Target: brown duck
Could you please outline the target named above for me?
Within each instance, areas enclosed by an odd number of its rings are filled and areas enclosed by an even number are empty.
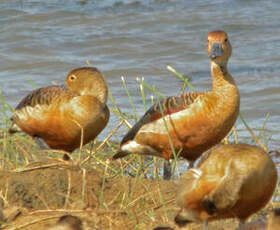
[[[260,148],[255,146],[244,144],[231,144],[227,145],[221,145],[213,148],[207,156],[202,162],[198,168],[189,169],[184,176],[182,182],[182,187],[178,194],[177,202],[181,210],[175,218],[175,222],[181,226],[191,222],[202,222],[204,226],[203,230],[208,230],[208,220],[212,220],[226,218],[238,218],[240,222],[240,227],[253,214],[260,210],[268,203],[272,196],[276,186],[277,180],[277,170],[270,156]]]
[[[152,155],[162,157],[166,159],[173,158],[172,149],[169,142],[168,132],[177,155],[191,161],[195,161],[202,153],[221,141],[228,133],[236,121],[239,111],[239,105],[240,101],[237,87],[227,68],[227,63],[231,55],[232,49],[227,34],[223,31],[213,31],[208,34],[207,54],[210,58],[210,62],[212,79],[212,91],[187,93],[179,96],[170,97],[160,102],[162,105],[156,104],[149,109],[145,114],[132,128],[124,137],[118,151],[113,158],[116,159],[134,153]]]
[[[108,91],[106,83],[101,73],[98,69],[90,67],[82,67],[71,71],[68,75],[65,82],[65,87],[59,86],[50,86],[37,89],[29,94],[19,103],[14,112],[12,118],[13,123],[9,131],[11,133],[21,130],[31,136],[43,139],[50,148],[71,152],[80,146],[82,140],[83,145],[94,139],[105,127],[109,119],[109,111],[106,104]]]

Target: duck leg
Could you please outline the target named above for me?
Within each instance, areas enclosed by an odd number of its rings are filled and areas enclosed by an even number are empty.
[[[241,229],[245,224],[245,220],[241,219],[239,221],[239,229]]]
[[[169,160],[165,160],[164,162],[163,171],[163,179],[166,180],[170,180],[171,178],[171,173],[172,175],[171,170],[171,164]]]
[[[208,230],[208,220],[207,219],[203,221],[203,230]]]
[[[164,162],[163,171],[163,179],[166,180],[170,180],[172,175],[171,162],[169,160],[165,160]],[[194,167],[195,162],[194,161],[190,161],[192,162],[189,162],[188,169],[190,169]]]
[[[194,163],[196,163],[194,161],[190,161],[188,167],[188,169],[190,169],[194,167]]]
[[[45,142],[43,139],[38,136],[34,136],[34,140],[39,147],[40,149],[45,150],[49,150],[50,148]]]
[[[38,136],[34,136],[34,140],[41,150],[51,150],[51,149],[46,143],[43,139]],[[64,152],[62,159],[65,161],[72,161],[72,159],[70,155],[70,153],[69,153],[65,151],[64,150],[65,154]]]

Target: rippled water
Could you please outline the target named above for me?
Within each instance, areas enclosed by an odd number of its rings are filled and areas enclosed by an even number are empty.
[[[135,80],[136,77],[144,77],[149,84],[154,85],[165,95],[171,95],[178,94],[181,82],[166,70],[166,64],[171,65],[183,74],[192,77],[191,81],[194,87],[199,90],[211,89],[211,82],[208,59],[205,53],[206,40],[207,32],[216,29],[221,29],[228,32],[233,48],[233,54],[229,64],[229,70],[234,77],[239,87],[241,95],[241,112],[250,126],[255,129],[261,129],[268,113],[269,115],[265,128],[267,137],[271,136],[269,143],[270,148],[279,148],[280,142],[280,64],[280,7],[279,0],[171,0],[149,0],[133,1],[123,0],[119,1],[109,0],[103,1],[46,0],[42,1],[20,0],[0,0],[0,59],[0,89],[9,104],[15,106],[22,97],[33,88],[27,78],[31,78],[38,87],[49,85],[53,82],[62,83],[70,70],[77,67],[84,66],[87,59],[105,74],[111,91],[120,108],[125,112],[131,110],[127,97],[121,83],[121,76],[125,76],[139,115],[143,114],[144,110],[141,100],[139,87]],[[103,137],[119,122],[113,115],[109,127],[102,133]],[[239,134],[245,138],[249,136],[242,123],[238,121]],[[120,135],[124,135],[125,129]]]

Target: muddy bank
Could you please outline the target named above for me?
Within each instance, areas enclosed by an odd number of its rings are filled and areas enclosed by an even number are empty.
[[[65,213],[71,213],[81,217],[85,225],[90,229],[109,229],[111,228],[132,229],[139,224],[153,226],[153,222],[161,221],[168,216],[172,216],[177,209],[174,205],[175,190],[177,186],[172,181],[158,181],[146,179],[137,179],[129,177],[116,178],[104,177],[104,171],[100,168],[87,170],[76,167],[60,166],[47,168],[33,169],[38,166],[34,163],[30,168],[20,172],[6,172],[2,171],[0,174],[0,188],[6,195],[6,201],[11,205],[21,207],[22,213],[20,216],[10,223],[10,227],[6,227],[2,229],[12,229],[11,227],[21,226],[21,229],[36,229],[40,226],[43,228],[49,224],[55,222],[57,218]],[[5,205],[2,200],[2,207]],[[32,223],[28,224],[30,220]]]
[[[2,223],[1,229],[44,229],[55,223],[60,216],[67,214],[74,215],[80,217],[83,222],[84,229],[152,229],[157,226],[170,226],[177,230],[173,223],[173,218],[178,210],[174,200],[178,185],[171,181],[155,180],[140,178],[134,178],[126,176],[122,177],[111,177],[107,175],[104,176],[105,172],[103,168],[95,167],[95,169],[84,169],[74,166],[44,163],[36,163],[18,172],[0,171],[0,187],[2,192],[1,207],[18,207],[18,211],[8,222]],[[235,229],[237,226],[237,220],[223,220],[210,223],[210,229]],[[201,225],[197,224],[191,224],[185,229],[201,229]],[[258,217],[264,215],[263,211],[258,214]],[[257,214],[253,218],[257,218]]]

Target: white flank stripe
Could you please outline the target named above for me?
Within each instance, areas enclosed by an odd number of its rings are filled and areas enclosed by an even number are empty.
[[[140,147],[140,146],[137,142],[133,141],[129,141],[128,144],[123,145],[121,148],[122,151],[126,151],[129,152],[133,149]]]
[[[121,148],[122,151],[129,153],[136,153],[145,155],[149,155],[160,156],[160,152],[157,152],[156,150],[151,147],[147,145],[138,144],[136,141],[129,141],[128,143],[123,145]]]
[[[198,179],[199,178],[202,176],[202,171],[198,169],[192,168],[193,169],[188,169],[193,172],[193,176]]]

